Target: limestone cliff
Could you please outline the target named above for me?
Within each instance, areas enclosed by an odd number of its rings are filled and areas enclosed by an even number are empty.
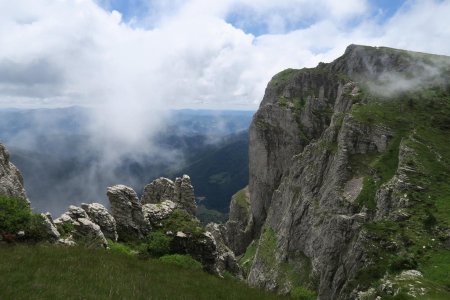
[[[254,239],[257,247],[247,279],[251,285],[287,293],[300,286],[316,291],[319,299],[356,299],[360,291],[369,288],[373,282],[389,272],[392,265],[375,261],[387,253],[389,261],[401,258],[385,249],[388,241],[394,243],[396,251],[407,253],[414,251],[412,244],[421,242],[400,235],[408,235],[398,228],[418,223],[422,227],[415,233],[426,239],[430,231],[437,238],[449,229],[444,219],[435,218],[441,208],[431,201],[424,204],[417,199],[430,199],[437,190],[430,182],[422,182],[413,175],[431,173],[435,167],[443,169],[439,179],[443,185],[449,173],[448,146],[439,141],[448,135],[450,116],[450,58],[387,48],[379,48],[351,45],[340,58],[329,64],[321,63],[314,69],[286,70],[274,76],[268,85],[263,99],[250,127],[250,150],[249,214],[244,214],[233,200],[228,224],[230,245],[239,255]],[[434,220],[442,227],[425,228],[423,210],[426,204]],[[395,235],[381,239],[377,234],[383,231],[387,221],[396,228]],[[430,167],[418,158],[441,158],[436,166]],[[398,269],[414,268],[422,258],[421,254],[414,257],[412,265],[405,264]],[[423,191],[415,199],[410,194]],[[243,232],[252,232],[249,239]],[[235,220],[238,214],[243,220]],[[429,147],[422,150],[424,143]],[[435,132],[432,126],[439,126]]]
[[[9,157],[9,153],[5,147],[0,143],[0,195],[4,195],[9,196],[16,197],[28,200],[23,184],[23,180],[22,176],[17,168],[10,162]]]

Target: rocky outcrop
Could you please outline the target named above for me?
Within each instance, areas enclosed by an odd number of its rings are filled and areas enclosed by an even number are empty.
[[[143,194],[141,198],[141,204],[154,204],[162,202],[166,200],[174,200],[175,189],[175,185],[173,181],[164,177],[160,177],[145,186],[144,189]]]
[[[197,208],[195,200],[194,189],[191,183],[190,177],[188,175],[184,175],[180,178],[176,178],[175,182],[174,201],[179,207],[185,210],[195,217]]]
[[[369,95],[386,93],[377,86],[394,74],[398,77],[405,72],[410,75],[426,71],[430,59],[417,54],[386,48],[376,48],[350,45],[342,57],[329,64],[321,63],[314,69],[286,70],[274,76],[266,89],[264,97],[250,127],[249,166],[250,170],[249,191],[249,213],[233,199],[230,209],[230,219],[227,223],[227,241],[230,248],[240,255],[253,239],[257,246],[247,280],[252,285],[287,294],[298,284],[318,291],[318,299],[340,299],[348,297],[351,282],[363,267],[374,263],[368,256],[366,246],[369,238],[362,225],[378,220],[400,220],[410,217],[404,210],[409,204],[405,188],[411,189],[407,173],[411,171],[407,164],[413,154],[404,142],[400,144],[398,169],[393,178],[377,189],[373,207],[368,203],[356,202],[365,184],[356,159],[368,156],[375,157],[389,151],[392,144],[395,129],[374,122],[372,117],[355,117],[354,111],[371,101]],[[370,173],[370,167],[366,166],[365,172],[376,182],[382,180],[376,176],[389,176]],[[415,185],[414,190],[422,188]]]
[[[215,268],[220,276],[226,271],[227,271],[239,278],[242,279],[242,271],[236,259],[234,252],[227,246],[226,241],[226,230],[225,226],[218,224],[210,223],[206,226],[205,230],[211,234],[214,239],[216,246],[217,252],[217,256],[215,264]]]
[[[141,204],[135,191],[131,188],[124,185],[116,185],[107,189],[107,193],[111,206],[111,213],[116,221],[117,231],[120,240],[124,241],[142,239],[151,229],[150,224],[145,219]]]
[[[103,205],[98,203],[93,203],[89,204],[83,203],[82,202],[81,207],[86,213],[91,221],[99,226],[105,237],[110,239],[117,242],[118,236],[116,226],[116,221]]]
[[[210,226],[211,233],[200,227],[200,222],[195,218],[196,208],[194,190],[189,176],[184,175],[173,182],[166,178],[159,178],[146,186],[143,194],[142,201],[139,200],[135,191],[129,187],[122,185],[111,186],[106,190],[111,206],[111,215],[103,205],[98,203],[82,204],[81,207],[71,205],[66,212],[53,221],[51,214],[41,214],[43,222],[39,238],[55,243],[66,246],[80,245],[91,248],[108,248],[107,237],[114,242],[121,241],[144,242],[154,230],[159,230],[158,234],[162,233],[168,236],[170,241],[170,253],[188,254],[200,262],[206,271],[221,276],[227,271],[241,277],[240,269],[233,252],[225,244],[224,228],[219,229],[218,225]],[[0,144],[0,194],[27,199],[20,174],[16,168],[9,162],[9,155],[5,148]],[[19,231],[16,235],[21,238],[25,236],[27,232]],[[16,234],[11,234],[11,239],[15,238]]]
[[[250,210],[250,198],[248,186],[234,195],[231,200],[230,206],[229,219],[226,223],[226,237],[227,245],[233,250],[234,254],[239,255],[243,254],[248,246],[251,242],[253,237],[253,217]]]
[[[0,144],[0,195],[10,196],[24,199],[29,202],[24,187],[23,180],[22,176],[17,168],[10,162],[9,157],[9,153],[4,145]]]
[[[106,239],[101,230],[100,231],[100,226],[94,223],[90,220],[86,218],[78,218],[74,223],[73,237],[75,241],[80,242],[85,246],[93,248],[107,248],[108,244]]]
[[[71,205],[68,211],[64,213],[58,218],[53,223],[59,231],[59,235],[64,237],[57,240],[58,243],[65,245],[73,245],[78,243],[88,247],[97,248],[108,248],[108,243],[99,225],[93,222],[89,217],[87,213],[83,208]]]
[[[57,242],[60,238],[60,234],[57,229],[53,221],[50,213],[43,214],[43,212],[41,215],[43,219],[45,230],[49,241],[52,242]]]
[[[189,175],[183,175],[182,177],[176,178],[174,182],[169,179],[161,177],[157,179],[145,186],[141,201],[142,204],[158,204],[167,200],[169,200],[176,204],[177,208],[185,210],[193,216],[195,216],[197,207],[196,205],[194,191]]]
[[[182,232],[177,232],[174,236],[171,242],[170,248],[173,253],[182,254],[187,254],[191,256],[198,261],[202,263],[204,270],[210,273],[221,275],[220,271],[217,267],[217,258],[218,260],[217,246],[213,236],[210,232],[206,232],[201,235],[188,235]]]
[[[155,204],[144,204],[142,207],[144,218],[153,226],[158,227],[162,226],[161,221],[162,220],[168,218],[177,206],[175,203],[169,200],[168,200],[163,201],[163,202]]]

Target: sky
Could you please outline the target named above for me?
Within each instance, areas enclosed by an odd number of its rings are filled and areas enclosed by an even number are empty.
[[[351,44],[383,46],[450,55],[450,0],[379,0],[188,0],[0,0],[0,108],[48,108],[74,106],[89,107],[90,118],[86,122],[90,132],[86,140],[102,160],[91,166],[91,175],[82,178],[87,185],[97,180],[96,174],[113,174],[115,169],[124,158],[138,160],[144,157],[157,157],[170,162],[175,156],[155,143],[153,138],[164,131],[168,118],[174,118],[170,110],[178,108],[256,110],[263,97],[266,85],[272,76],[287,68],[315,67],[319,62],[330,62],[344,53],[346,47]],[[42,119],[44,129],[50,126]]]
[[[274,74],[286,68],[314,67],[320,61],[329,62],[341,55],[350,43],[392,47],[450,55],[450,27],[447,20],[450,15],[450,1],[424,0],[401,1],[395,0],[315,0],[285,0],[281,1],[263,0],[43,0],[0,0],[0,107],[49,107],[75,105],[99,107],[130,115],[148,113],[148,109],[184,108],[256,109],[261,101],[266,84]]]

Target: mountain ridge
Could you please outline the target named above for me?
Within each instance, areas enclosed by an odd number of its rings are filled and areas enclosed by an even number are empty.
[[[249,214],[230,210],[229,244],[238,256],[248,246],[244,257],[248,257],[249,248],[253,248],[247,280],[251,285],[288,294],[297,287],[318,291],[318,299],[367,299],[359,296],[370,290],[372,297],[387,295],[375,283],[385,275],[387,280],[398,282],[395,276],[399,271],[422,266],[422,271],[427,269],[426,257],[416,248],[428,238],[431,230],[435,240],[445,239],[448,224],[443,204],[448,197],[445,193],[433,202],[423,198],[440,192],[433,183],[420,182],[413,173],[433,174],[433,169],[442,170],[444,175],[439,180],[447,188],[444,178],[449,178],[448,156],[438,164],[432,164],[436,152],[442,157],[447,154],[448,143],[442,142],[448,134],[446,123],[450,114],[450,57],[429,55],[384,47],[380,48],[356,45],[350,45],[342,56],[329,64],[320,63],[316,68],[283,71],[274,76],[267,86],[264,97],[250,127],[250,150]],[[384,243],[394,243],[400,257],[386,249]],[[425,153],[418,140],[426,141],[432,149]],[[377,253],[387,261],[379,264],[373,253]],[[403,287],[398,290],[406,294],[412,292]],[[436,244],[437,249],[445,249],[444,244]],[[431,229],[424,225],[434,220]],[[401,229],[408,225],[415,229],[407,230]],[[439,291],[445,294],[445,287],[441,286]],[[395,227],[387,229],[385,222]],[[439,293],[430,287],[429,293]],[[402,261],[404,255],[413,257]]]

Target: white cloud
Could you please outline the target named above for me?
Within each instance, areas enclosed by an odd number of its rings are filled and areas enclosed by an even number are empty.
[[[337,2],[329,0],[314,1],[292,0],[276,2],[267,0],[181,1],[148,1],[149,15],[156,21],[150,29],[140,28],[134,19],[132,26],[122,22],[119,12],[108,13],[89,0],[46,1],[3,1],[0,6],[0,63],[6,60],[24,67],[45,61],[46,65],[41,63],[42,69],[58,70],[62,79],[56,86],[35,86],[36,94],[34,98],[30,87],[22,94],[12,82],[0,83],[3,105],[14,105],[15,101],[40,105],[44,99],[53,105],[106,103],[120,106],[125,102],[128,107],[157,106],[161,103],[177,106],[190,106],[200,102],[208,106],[228,107],[253,106],[261,99],[265,83],[274,73],[286,67],[314,66],[319,60],[330,60],[339,55],[349,43],[381,44],[424,51],[447,53],[450,30],[443,23],[450,12],[450,3],[446,1],[417,1],[404,8],[385,24],[379,25],[370,18],[351,29],[347,24],[352,18],[371,15],[367,1],[350,0]],[[256,22],[255,26],[266,26],[267,31],[279,34],[267,34],[256,37],[227,23],[226,18],[239,12],[245,28]],[[312,22],[297,30],[288,30],[291,23],[301,23],[303,19]],[[142,25],[148,25],[144,19]]]
[[[110,145],[128,145],[127,149],[137,148],[143,136],[156,131],[164,116],[163,112],[167,107],[230,108],[256,108],[263,95],[268,80],[277,72],[288,67],[313,67],[320,61],[330,61],[339,56],[350,43],[379,45],[450,54],[450,28],[447,24],[450,8],[450,1],[412,1],[383,25],[367,1],[350,0],[342,1],[323,0],[317,1],[295,0],[278,1],[266,0],[234,0],[212,1],[207,0],[171,1],[154,0],[148,2],[147,18],[133,19],[126,24],[118,12],[104,10],[92,0],[18,0],[12,1],[0,0],[0,66],[19,66],[15,75],[0,68],[0,106],[57,106],[75,104],[95,106],[95,132],[109,141]],[[268,33],[257,36],[243,31],[254,26],[262,28]],[[31,74],[18,74],[19,70],[32,70]],[[230,16],[235,16],[233,25],[228,23]],[[25,86],[22,77],[32,83]]]

